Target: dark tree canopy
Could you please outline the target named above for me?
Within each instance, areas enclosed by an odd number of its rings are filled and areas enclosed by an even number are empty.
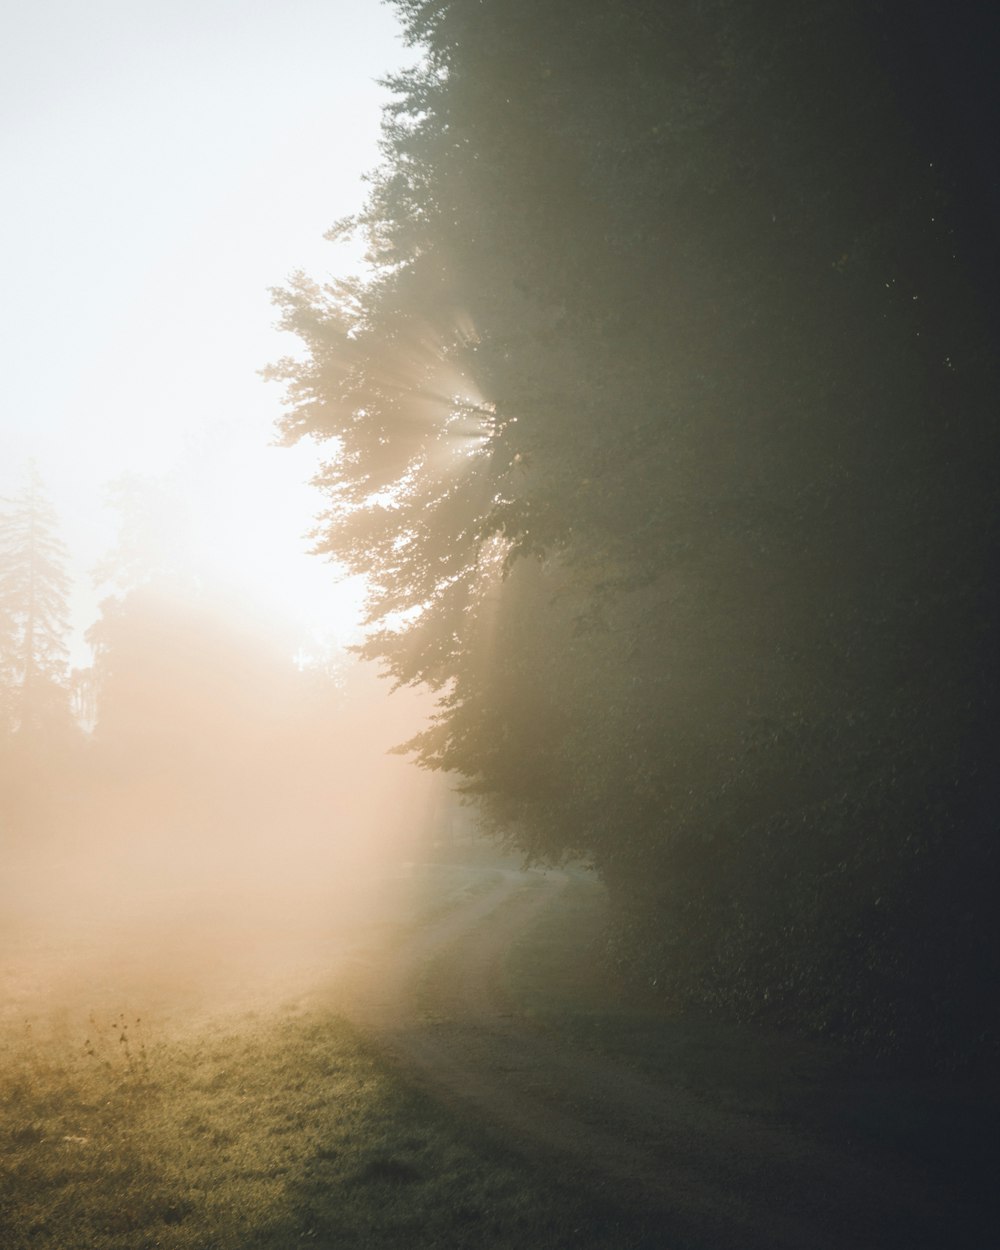
[[[318,549],[370,578],[372,635],[363,649],[403,683],[427,683],[441,692],[436,721],[411,744],[422,764],[454,772],[508,839],[532,856],[590,855],[618,902],[617,957],[676,994],[753,1016],[766,1011],[894,1044],[944,995],[969,1046],[991,1028],[974,989],[997,955],[984,915],[995,872],[996,674],[996,383],[990,286],[980,272],[998,253],[970,199],[981,178],[946,148],[954,128],[922,126],[915,75],[895,37],[893,6],[833,3],[599,3],[595,0],[396,0],[421,63],[393,81],[380,166],[360,220],[374,268],[369,280],[321,286],[299,276],[275,298],[307,352],[269,371],[288,385],[284,437],[329,441]]]

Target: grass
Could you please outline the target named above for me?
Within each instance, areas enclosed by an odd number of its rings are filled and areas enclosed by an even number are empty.
[[[464,1126],[397,1081],[335,1015],[309,1010],[279,1018],[230,1021],[203,1037],[160,1043],[120,1039],[124,1025],[138,1039],[142,1022],[95,1022],[94,1035],[73,1048],[29,1035],[4,1050],[5,1087],[0,1123],[3,1162],[0,1177],[0,1244],[11,1250],[284,1250],[288,1247],[630,1247],[644,1244],[642,1232],[613,1210],[547,1184],[515,1161],[476,1141]]]
[[[178,1002],[173,979],[160,1001],[146,982],[149,1011],[136,1011],[138,980],[103,964],[91,983],[74,976],[75,999],[44,1007],[44,998],[10,992],[0,1043],[0,1243],[3,1250],[349,1250],[525,1250],[662,1250],[657,1231],[593,1193],[562,1187],[476,1132],[472,1124],[409,1087],[364,1044],[323,996],[281,969],[254,999]],[[745,1113],[792,1124],[859,1147],[897,1154],[955,1195],[983,1179],[994,1155],[982,1132],[996,1100],[967,1103],[954,1091],[926,1091],[859,1070],[838,1052],[677,1014],[615,988],[599,964],[603,893],[594,879],[578,873],[553,911],[519,943],[508,966],[508,988],[516,1005],[541,1027]],[[489,866],[422,865],[403,870],[406,904],[368,908],[369,930],[358,935],[358,947],[405,941],[410,931],[473,896],[497,877]],[[60,939],[49,938],[40,956],[46,978],[61,966]],[[19,988],[10,966],[5,971],[9,990]]]
[[[659,1243],[647,1229],[593,1195],[560,1188],[401,1081],[316,994],[288,1001],[195,1012],[111,1010],[106,976],[98,1010],[33,1008],[29,1019],[9,1020],[0,1037],[0,1242],[4,1250],[277,1250],[307,1245],[322,1250],[564,1247],[579,1250],[650,1250]],[[408,924],[457,903],[482,886],[475,872],[429,869],[418,872]]]

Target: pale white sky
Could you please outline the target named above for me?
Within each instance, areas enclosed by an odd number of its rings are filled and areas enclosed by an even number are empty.
[[[255,371],[294,346],[275,333],[267,290],[300,266],[317,278],[357,268],[358,256],[322,241],[323,231],[364,199],[361,175],[375,164],[382,90],[374,80],[415,59],[400,43],[394,13],[376,0],[6,0],[0,19],[0,166],[3,182],[0,241],[0,347],[4,388],[0,405],[0,492],[12,490],[27,456],[36,457],[74,553],[79,625],[95,611],[85,572],[113,541],[112,516],[100,507],[106,484],[126,471],[174,477],[188,497],[177,540],[190,533],[208,561],[309,621],[338,613],[328,568],[303,552],[302,534],[321,501],[299,485],[310,472],[309,455],[266,448],[279,407],[278,390],[261,382]]]

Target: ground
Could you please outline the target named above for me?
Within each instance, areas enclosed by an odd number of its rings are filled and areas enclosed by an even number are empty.
[[[185,893],[182,923],[169,896],[99,920],[63,907],[59,924],[8,920],[3,965],[4,1094],[0,1116],[0,1243],[6,1248],[218,1250],[311,1246],[704,1248],[986,1248],[999,1242],[990,1207],[996,1103],[978,1086],[907,1079],[861,1064],[829,1047],[739,1030],[637,1000],[614,983],[600,962],[604,899],[600,884],[582,868],[542,872],[466,854],[455,861],[368,867],[328,898],[321,887],[281,899],[247,892],[224,905],[222,883]]]
[[[609,988],[598,966],[603,892],[581,871],[518,872],[508,868],[477,879],[478,891],[389,957],[377,977],[365,977],[347,1011],[378,1047],[421,1085],[555,1177],[650,1213],[665,1245],[767,1247],[955,1246],[991,1243],[985,1196],[991,1178],[973,1141],[992,1142],[989,1116],[978,1113],[976,1090],[892,1077],[826,1046],[673,1015],[663,1004],[642,1006]],[[983,1191],[955,1182],[974,1180],[969,1170],[982,1172]]]

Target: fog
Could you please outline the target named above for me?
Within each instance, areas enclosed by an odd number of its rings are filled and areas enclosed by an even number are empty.
[[[439,782],[389,750],[419,730],[427,701],[404,690],[392,694],[372,669],[337,650],[305,668],[292,664],[289,650],[202,596],[185,598],[146,588],[108,603],[94,631],[95,665],[78,680],[77,701],[91,727],[87,733],[67,719],[19,727],[4,754],[2,884],[0,888],[4,1014],[7,1025],[61,1017],[79,1038],[90,1013],[123,1013],[182,1024],[209,1012],[274,1004],[328,982],[365,936],[390,923],[407,884],[409,863],[423,854],[451,799]]]

